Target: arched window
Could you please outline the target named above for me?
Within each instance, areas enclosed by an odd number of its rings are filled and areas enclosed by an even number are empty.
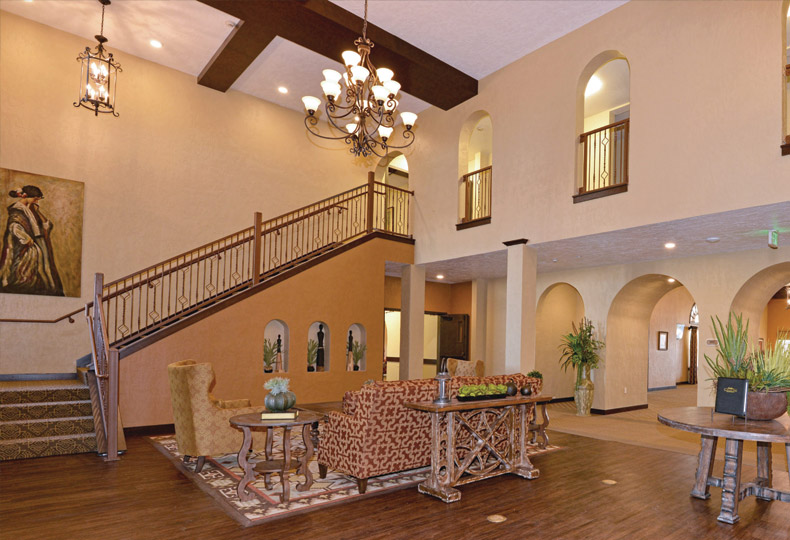
[[[469,117],[462,128],[459,140],[459,218],[458,229],[489,223],[491,218],[492,159],[493,149],[493,128],[490,115],[484,111],[478,111]]]
[[[580,173],[578,192],[573,198],[576,202],[627,191],[628,179],[628,153],[630,122],[630,70],[628,62],[620,53],[609,51],[598,56],[589,64],[580,78],[579,93],[583,93],[580,120]]]
[[[783,88],[784,98],[783,104],[784,112],[783,125],[784,123],[784,143],[782,146],[782,155],[790,155],[790,0],[786,0],[783,4],[783,9],[782,14],[785,19],[785,29],[783,33],[783,58],[785,79]]]

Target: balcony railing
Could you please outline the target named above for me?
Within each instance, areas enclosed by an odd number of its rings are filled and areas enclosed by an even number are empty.
[[[583,146],[583,183],[579,190],[577,197],[594,193],[602,195],[606,192],[621,192],[627,189],[628,180],[629,126],[630,119],[626,119],[585,133],[580,136],[580,141]]]
[[[483,220],[490,220],[491,214],[491,199],[492,167],[490,166],[464,175],[462,179],[462,188],[464,195],[464,211],[459,228],[464,228],[465,224],[479,223]]]

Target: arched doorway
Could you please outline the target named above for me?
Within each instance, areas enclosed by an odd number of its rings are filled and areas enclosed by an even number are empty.
[[[408,234],[408,216],[402,215],[403,210],[409,207],[405,203],[404,199],[408,198],[409,180],[409,167],[406,157],[401,153],[396,151],[390,153],[380,160],[374,172],[374,179],[378,182],[385,185],[383,198],[376,197],[377,208],[374,215],[381,216],[382,223],[377,224],[381,229],[401,234]]]
[[[777,341],[790,339],[790,304],[787,300],[787,287],[790,283],[790,261],[770,266],[756,273],[745,282],[736,294],[731,304],[730,310],[736,314],[741,314],[744,320],[749,320],[749,341],[751,346],[755,348],[773,346]]]

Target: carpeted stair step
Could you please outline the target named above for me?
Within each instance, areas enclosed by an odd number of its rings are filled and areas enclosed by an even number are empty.
[[[6,422],[0,422],[0,441],[28,438],[50,437],[64,435],[94,434],[95,427],[92,415],[68,418],[52,418],[29,420],[21,420]]]
[[[94,434],[82,434],[80,435],[65,435],[0,441],[0,461],[82,453],[91,452],[96,452],[96,442]]]
[[[0,405],[9,404],[55,402],[80,401],[90,400],[89,388],[85,385],[75,381],[68,385],[40,387],[20,387],[0,388]]]
[[[69,401],[38,403],[20,403],[4,404],[0,405],[0,422],[10,422],[14,421],[53,418],[83,417],[92,415],[92,411],[90,399],[83,401]]]

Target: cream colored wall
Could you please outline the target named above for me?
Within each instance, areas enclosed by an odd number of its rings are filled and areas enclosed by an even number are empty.
[[[197,85],[195,77],[116,51],[123,70],[118,83],[117,117],[95,117],[89,111],[71,106],[76,97],[79,67],[74,58],[90,41],[0,11],[0,165],[2,167],[85,182],[81,299],[0,294],[0,318],[55,318],[91,301],[94,272],[103,272],[109,281],[251,225],[254,211],[261,211],[266,219],[366,182],[366,169],[349,157],[346,148],[306,138],[300,114],[235,91],[222,93]],[[90,352],[84,318],[78,316],[76,324],[40,325],[13,325],[0,323],[0,373],[73,372],[77,358]],[[4,205],[7,194],[0,194]]]
[[[486,346],[485,371],[486,375],[506,374],[505,357],[505,338],[507,294],[505,278],[488,280],[486,319]]]
[[[419,140],[409,158],[411,183],[416,193],[414,208],[417,263],[449,259],[501,249],[501,241],[529,230],[530,244],[782,201],[790,199],[790,184],[775,180],[790,177],[790,158],[780,156],[782,90],[777,70],[783,58],[778,35],[781,3],[771,1],[731,2],[629,2],[481,80],[478,95],[447,112],[431,108],[420,114]],[[576,93],[581,72],[596,54],[614,48],[627,56],[631,71],[631,124],[628,193],[573,205],[571,196],[575,187],[576,117]],[[457,203],[458,137],[467,118],[480,109],[490,113],[494,126],[493,146],[497,159],[493,180],[492,224],[456,232]],[[721,90],[721,69],[728,71],[727,92]]]
[[[225,399],[248,397],[254,405],[262,405],[265,394],[262,384],[273,375],[264,374],[262,364],[264,328],[269,319],[277,318],[288,324],[290,331],[290,353],[288,374],[281,375],[289,378],[298,403],[339,401],[345,391],[359,388],[366,379],[381,379],[384,347],[382,317],[384,308],[383,275],[384,260],[408,262],[411,256],[411,245],[375,239],[326,261],[202,320],[120,361],[120,412],[125,427],[172,423],[172,417],[166,367],[169,363],[190,358],[212,364],[216,373],[217,384],[213,392],[217,397]],[[308,373],[306,355],[308,329],[315,320],[325,321],[333,335],[341,335],[356,322],[365,326],[368,351],[366,371],[348,372],[344,363],[346,342],[342,339],[332,339],[329,345],[331,362],[329,371]]]
[[[689,314],[694,302],[693,298],[685,287],[679,287],[664,295],[655,305],[650,317],[648,349],[648,389],[673,386],[677,383],[687,381],[688,369],[688,340],[686,328],[689,321]],[[667,350],[658,351],[658,331],[668,332]],[[683,336],[679,341],[676,336],[676,327],[678,323],[684,325]]]
[[[584,305],[578,291],[571,286],[564,283],[559,283],[547,289],[538,300],[536,316],[536,369],[542,372],[544,376],[543,393],[558,398],[573,397],[575,385],[575,372],[571,367],[566,371],[562,370],[559,363],[560,355],[559,348],[562,342],[562,335],[570,333],[573,329],[573,323],[577,325],[584,315]]]

